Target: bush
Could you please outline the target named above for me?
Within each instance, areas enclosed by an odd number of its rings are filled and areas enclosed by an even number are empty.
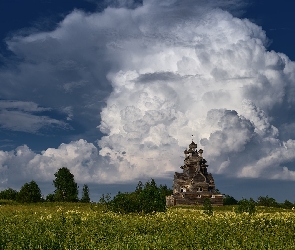
[[[42,201],[42,196],[41,191],[39,187],[35,181],[31,181],[30,183],[25,183],[17,195],[17,201],[20,202],[24,202],[31,203],[38,202]]]
[[[54,194],[48,194],[46,197],[46,201],[49,202],[54,202]]]
[[[113,199],[110,203],[110,209],[115,212],[124,213],[134,213],[139,212],[141,211],[141,207],[139,199],[136,193],[135,192],[131,193],[121,193],[119,192]]]
[[[245,199],[240,200],[238,203],[238,205],[237,212],[241,213],[246,212],[250,214],[254,214],[256,210],[255,206],[255,202],[251,197],[249,200]]]
[[[262,196],[258,197],[257,201],[257,205],[259,206],[272,207],[277,207],[281,206],[277,203],[275,199],[267,196],[265,197]]]
[[[283,208],[290,209],[294,207],[294,204],[291,202],[287,200],[286,199],[282,205],[281,205]]]
[[[135,191],[131,193],[119,193],[109,202],[109,206],[111,210],[115,212],[126,213],[137,213],[141,212],[143,213],[162,212],[166,211],[166,194],[170,194],[172,192],[165,186],[157,186],[153,179],[144,185],[140,181],[138,184]]]
[[[204,200],[203,207],[204,213],[210,216],[213,215],[213,208],[211,202],[212,201],[208,198],[205,198]]]
[[[223,197],[223,205],[237,205],[238,203],[238,201],[233,197],[228,195],[225,195],[224,199]]]
[[[0,199],[7,200],[14,200],[15,202],[18,193],[17,191],[12,189],[13,188],[9,188],[0,192]]]

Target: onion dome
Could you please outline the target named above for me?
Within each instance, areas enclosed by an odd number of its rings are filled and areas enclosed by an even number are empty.
[[[198,152],[198,153],[202,155],[203,151],[201,148]]]
[[[194,153],[194,152],[191,147],[187,152],[190,153]]]
[[[188,153],[187,149],[185,149],[184,154],[188,154],[189,152]]]
[[[192,141],[192,142],[189,146],[190,149],[194,149],[197,148],[197,144]]]

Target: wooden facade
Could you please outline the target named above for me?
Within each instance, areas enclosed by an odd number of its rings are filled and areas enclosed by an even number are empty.
[[[183,171],[182,173],[175,172],[173,184],[173,194],[166,197],[166,206],[185,205],[203,205],[204,200],[209,197],[212,205],[223,206],[223,195],[218,193],[216,190],[214,180],[212,174],[207,172],[208,165],[206,160],[202,157],[203,149],[197,150],[197,144],[193,142],[189,145],[189,149],[184,151],[185,157],[184,161],[184,165],[180,167]]]

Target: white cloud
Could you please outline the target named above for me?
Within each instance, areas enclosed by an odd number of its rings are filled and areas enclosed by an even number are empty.
[[[133,18],[140,11],[141,15],[138,24],[142,35],[123,39],[117,52],[124,55],[128,60],[121,60],[121,70],[115,71],[108,75],[114,89],[107,102],[107,107],[101,111],[102,122],[100,126],[101,131],[108,134],[100,140],[99,144],[103,149],[99,152],[104,156],[108,154],[114,164],[121,165],[116,160],[116,153],[125,150],[125,158],[130,166],[139,164],[143,173],[145,173],[145,162],[149,155],[154,160],[149,164],[150,174],[157,171],[161,174],[178,168],[182,159],[176,157],[188,143],[191,134],[205,146],[205,155],[211,165],[211,171],[240,176],[244,166],[250,163],[253,167],[272,150],[280,149],[279,129],[271,122],[279,123],[272,115],[273,107],[282,105],[287,92],[287,86],[294,86],[294,63],[289,61],[285,55],[266,51],[267,39],[263,30],[249,21],[235,18],[228,13],[217,9],[211,9],[198,15],[187,11],[187,18],[163,23],[163,19],[170,20],[178,11],[170,8],[167,13],[160,4],[149,5],[148,1],[141,9],[133,11]],[[282,171],[283,166],[277,164],[274,171]],[[165,12],[165,18],[156,14]],[[256,171],[257,177],[261,177],[262,173]],[[270,169],[270,178],[275,172]],[[141,157],[134,158],[135,153]],[[174,165],[168,164],[171,159]]]
[[[284,136],[289,135],[294,123],[284,116],[285,112],[294,113],[295,65],[286,55],[266,50],[268,40],[262,28],[245,19],[240,19],[217,7],[225,8],[224,1],[218,1],[218,5],[213,5],[213,1],[185,1],[181,6],[179,1],[161,1],[145,0],[143,5],[133,9],[119,8],[107,8],[101,13],[91,14],[75,11],[70,14],[51,32],[36,33],[26,37],[16,37],[8,42],[9,48],[23,59],[23,63],[19,65],[20,75],[9,71],[0,73],[0,77],[10,90],[7,79],[13,79],[20,87],[24,82],[26,95],[33,89],[38,94],[34,102],[46,107],[58,107],[68,113],[68,119],[74,119],[90,127],[96,124],[106,136],[98,139],[99,149],[83,140],[61,145],[58,149],[48,149],[41,154],[31,155],[31,159],[24,161],[24,169],[38,173],[39,178],[48,180],[58,167],[68,166],[80,181],[105,182],[128,181],[136,178],[162,176],[178,169],[182,162],[181,153],[190,142],[191,135],[205,147],[204,155],[207,159],[212,172],[242,177],[290,178],[294,176],[285,163],[293,160],[293,138],[281,138],[280,129],[284,128]],[[15,159],[19,157],[13,153],[2,152],[4,158]],[[46,93],[54,93],[55,99],[47,97]],[[11,166],[6,162],[2,169],[9,172],[5,166]],[[132,2],[126,1],[127,7]]]
[[[80,141],[75,141],[68,144],[61,144],[57,149],[49,148],[39,154],[35,153],[25,145],[17,148],[13,151],[8,152],[0,151],[0,166],[1,182],[3,183],[7,182],[12,183],[22,180],[29,181],[32,179],[40,181],[51,181],[55,178],[54,174],[59,168],[68,167],[75,176],[75,180],[82,183],[97,182],[110,182],[106,178],[109,166],[105,166],[100,158],[96,147],[92,143],[88,143],[84,140],[78,140]]]

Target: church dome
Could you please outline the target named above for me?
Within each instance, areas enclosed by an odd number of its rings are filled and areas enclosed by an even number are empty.
[[[190,149],[194,149],[197,148],[197,144],[192,141],[192,142],[189,146]]]
[[[194,152],[191,147],[187,152],[190,153],[194,153]]]

